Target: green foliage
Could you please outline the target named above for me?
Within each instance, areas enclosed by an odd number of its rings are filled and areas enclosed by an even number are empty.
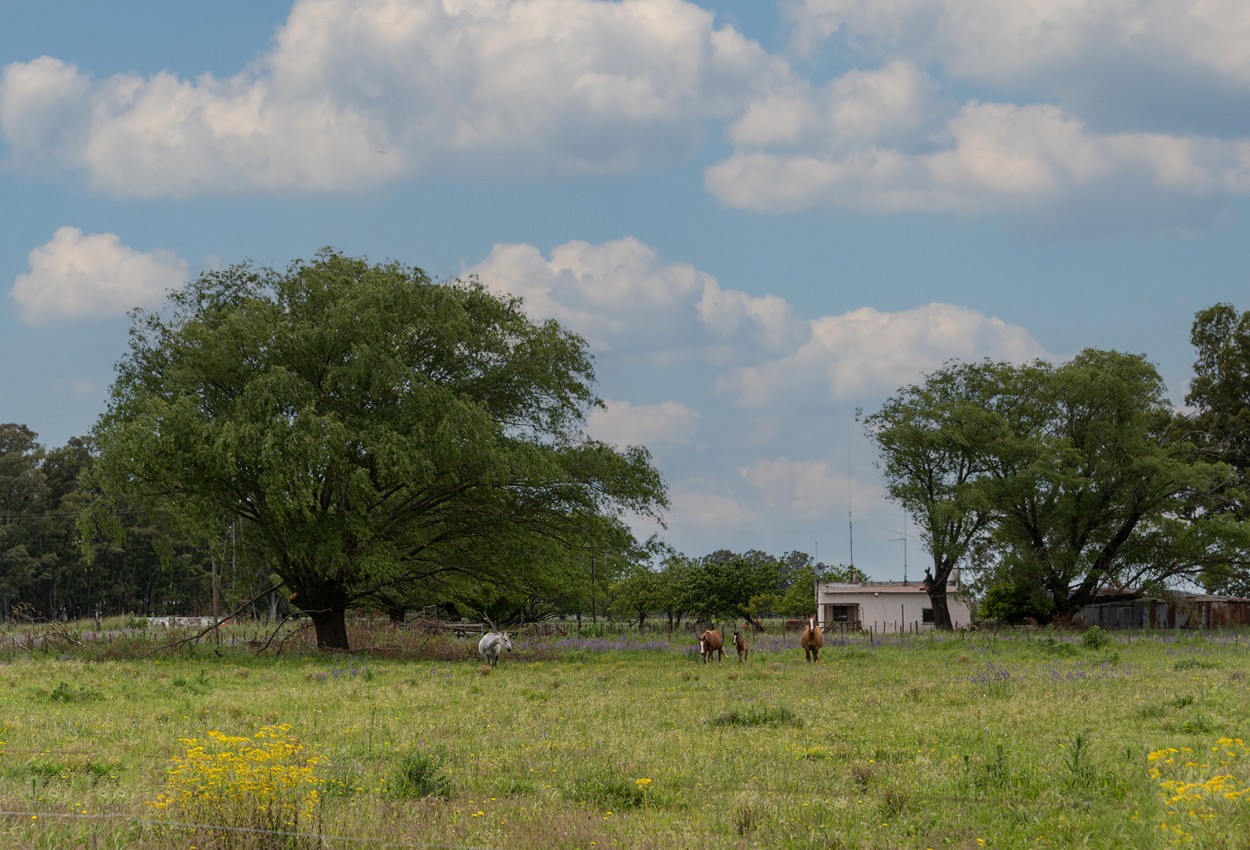
[[[98,690],[88,687],[74,687],[61,680],[51,691],[48,696],[49,701],[65,703],[76,702],[88,702],[102,700],[103,696]]]
[[[644,447],[614,448],[583,436],[585,414],[596,405],[593,368],[583,340],[552,322],[531,322],[518,299],[500,297],[475,279],[435,284],[419,269],[394,263],[374,265],[325,250],[312,262],[294,262],[284,273],[242,265],[211,271],[169,298],[167,311],[136,314],[109,408],[93,432],[100,451],[91,479],[103,496],[83,523],[87,527],[121,504],[136,504],[183,538],[214,541],[228,521],[237,522],[239,558],[267,565],[291,591],[291,603],[310,613],[321,646],[347,649],[344,615],[349,606],[389,607],[429,597],[432,590],[482,603],[482,589],[503,585],[522,599],[552,591],[583,565],[567,552],[569,542],[588,537],[607,542],[630,539],[622,515],[653,515],[666,504],[664,487]]]
[[[1110,634],[1100,627],[1095,625],[1086,630],[1082,635],[1081,643],[1084,648],[1092,650],[1100,650],[1112,644],[1113,640]]]
[[[430,753],[419,751],[403,754],[399,761],[391,791],[397,797],[408,799],[428,797],[450,798],[452,794],[452,785],[444,770],[441,759]]]
[[[753,550],[741,555],[724,550],[719,550],[700,559],[686,574],[680,592],[687,601],[688,610],[697,616],[708,619],[721,618],[738,618],[748,614],[755,614],[753,599],[775,593],[779,580],[779,566],[776,560],[765,553]]]
[[[935,559],[934,580],[975,553],[977,566],[991,565],[996,583],[1023,583],[1054,600],[1056,614],[1071,614],[1093,599],[1100,586],[1110,581],[1136,587],[1191,572],[1195,555],[1216,530],[1196,508],[1228,482],[1229,468],[1211,461],[1191,443],[1189,425],[1174,413],[1157,370],[1141,356],[1087,349],[1060,367],[1040,361],[1019,366],[997,363],[949,366],[930,375],[922,386],[908,387],[865,421],[882,452],[882,466],[891,496],[910,512]]]
[[[708,724],[712,726],[740,726],[747,727],[766,726],[770,727],[787,726],[803,726],[802,719],[792,710],[785,706],[765,703],[750,704],[746,709],[732,709],[709,718]]]
[[[1250,595],[1250,528],[1245,520],[1250,519],[1250,312],[1239,313],[1231,304],[1221,303],[1196,313],[1190,337],[1197,356],[1186,402],[1194,409],[1193,423],[1196,437],[1202,448],[1231,466],[1235,477],[1204,499],[1201,508],[1212,533],[1192,547],[1190,562],[1203,567],[1201,581],[1209,592]]]
[[[1020,624],[1031,618],[1039,622],[1047,622],[1053,612],[1053,602],[1043,594],[1038,586],[1022,579],[992,584],[986,591],[978,607],[978,619],[1007,624]]]

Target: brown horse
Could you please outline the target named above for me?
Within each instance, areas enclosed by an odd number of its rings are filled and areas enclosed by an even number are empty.
[[[699,640],[700,650],[704,663],[708,663],[715,654],[719,653],[719,658],[716,660],[723,660],[723,638],[720,632],[714,629],[708,629],[701,634]]]
[[[809,619],[808,624],[804,629],[800,638],[800,644],[805,653],[805,661],[810,662],[818,662],[819,651],[824,643],[823,635],[817,623],[816,616],[812,615]]]
[[[738,631],[733,632],[733,642],[736,649],[739,662],[744,662],[747,658],[749,650],[749,646],[746,640],[742,637]]]

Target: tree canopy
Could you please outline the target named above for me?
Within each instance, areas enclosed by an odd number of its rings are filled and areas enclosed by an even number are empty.
[[[930,375],[923,385],[907,388],[865,421],[880,448],[889,493],[911,513],[934,557],[934,585],[943,584],[942,571],[961,561],[1008,582],[1022,581],[1045,592],[1058,614],[1072,614],[1108,584],[1140,587],[1194,571],[1198,549],[1219,539],[1219,530],[1193,505],[1227,483],[1229,468],[1206,457],[1191,440],[1191,426],[1166,401],[1163,382],[1154,367],[1140,356],[1090,349],[1058,367],[1041,361],[1020,365],[989,363],[951,365]]]
[[[1201,505],[1211,517],[1211,524],[1220,523],[1223,529],[1222,540],[1240,538],[1235,546],[1200,545],[1198,549],[1205,555],[1202,581],[1211,591],[1250,594],[1250,494],[1250,312],[1239,313],[1231,304],[1220,303],[1197,313],[1191,328],[1191,340],[1197,355],[1186,403],[1194,409],[1194,437],[1210,455],[1227,463],[1235,473],[1226,486]]]
[[[591,530],[622,529],[628,513],[656,516],[666,504],[665,488],[644,447],[615,448],[584,436],[586,412],[596,404],[593,367],[583,340],[554,323],[528,319],[519,299],[496,295],[475,279],[436,283],[419,269],[393,262],[374,264],[325,249],[311,262],[297,261],[283,272],[243,264],[205,273],[186,289],[170,294],[166,311],[134,313],[128,354],[119,365],[111,400],[93,434],[100,453],[91,477],[102,496],[94,513],[129,499],[185,532],[211,536],[231,520],[240,523],[240,546],[284,581],[294,604],[312,617],[321,647],[347,648],[345,613],[351,606],[392,603],[397,596],[434,586],[451,595],[538,582]]]

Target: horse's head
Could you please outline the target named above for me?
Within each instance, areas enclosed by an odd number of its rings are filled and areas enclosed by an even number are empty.
[[[507,632],[500,633],[500,636],[502,645],[509,652],[513,651],[513,645]]]

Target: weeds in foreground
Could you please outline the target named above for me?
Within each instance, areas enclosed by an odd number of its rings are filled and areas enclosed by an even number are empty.
[[[431,797],[450,798],[452,794],[452,784],[445,772],[439,758],[426,752],[417,751],[403,755],[391,791],[396,796],[402,798],[416,798]]]
[[[1229,834],[1230,820],[1234,829],[1247,821],[1246,803],[1250,801],[1250,749],[1242,738],[1219,738],[1205,753],[1188,746],[1163,748],[1147,754],[1149,776],[1158,782],[1159,792],[1166,804],[1166,817],[1159,825],[1173,843],[1200,843],[1207,834]]]
[[[319,789],[324,781],[318,770],[322,759],[305,753],[303,744],[290,733],[290,725],[264,726],[253,737],[231,736],[210,730],[207,740],[183,739],[185,754],[175,757],[168,773],[168,789],[148,804],[167,817],[172,829],[188,829],[213,845],[231,850],[311,847],[319,845],[321,829]]]

